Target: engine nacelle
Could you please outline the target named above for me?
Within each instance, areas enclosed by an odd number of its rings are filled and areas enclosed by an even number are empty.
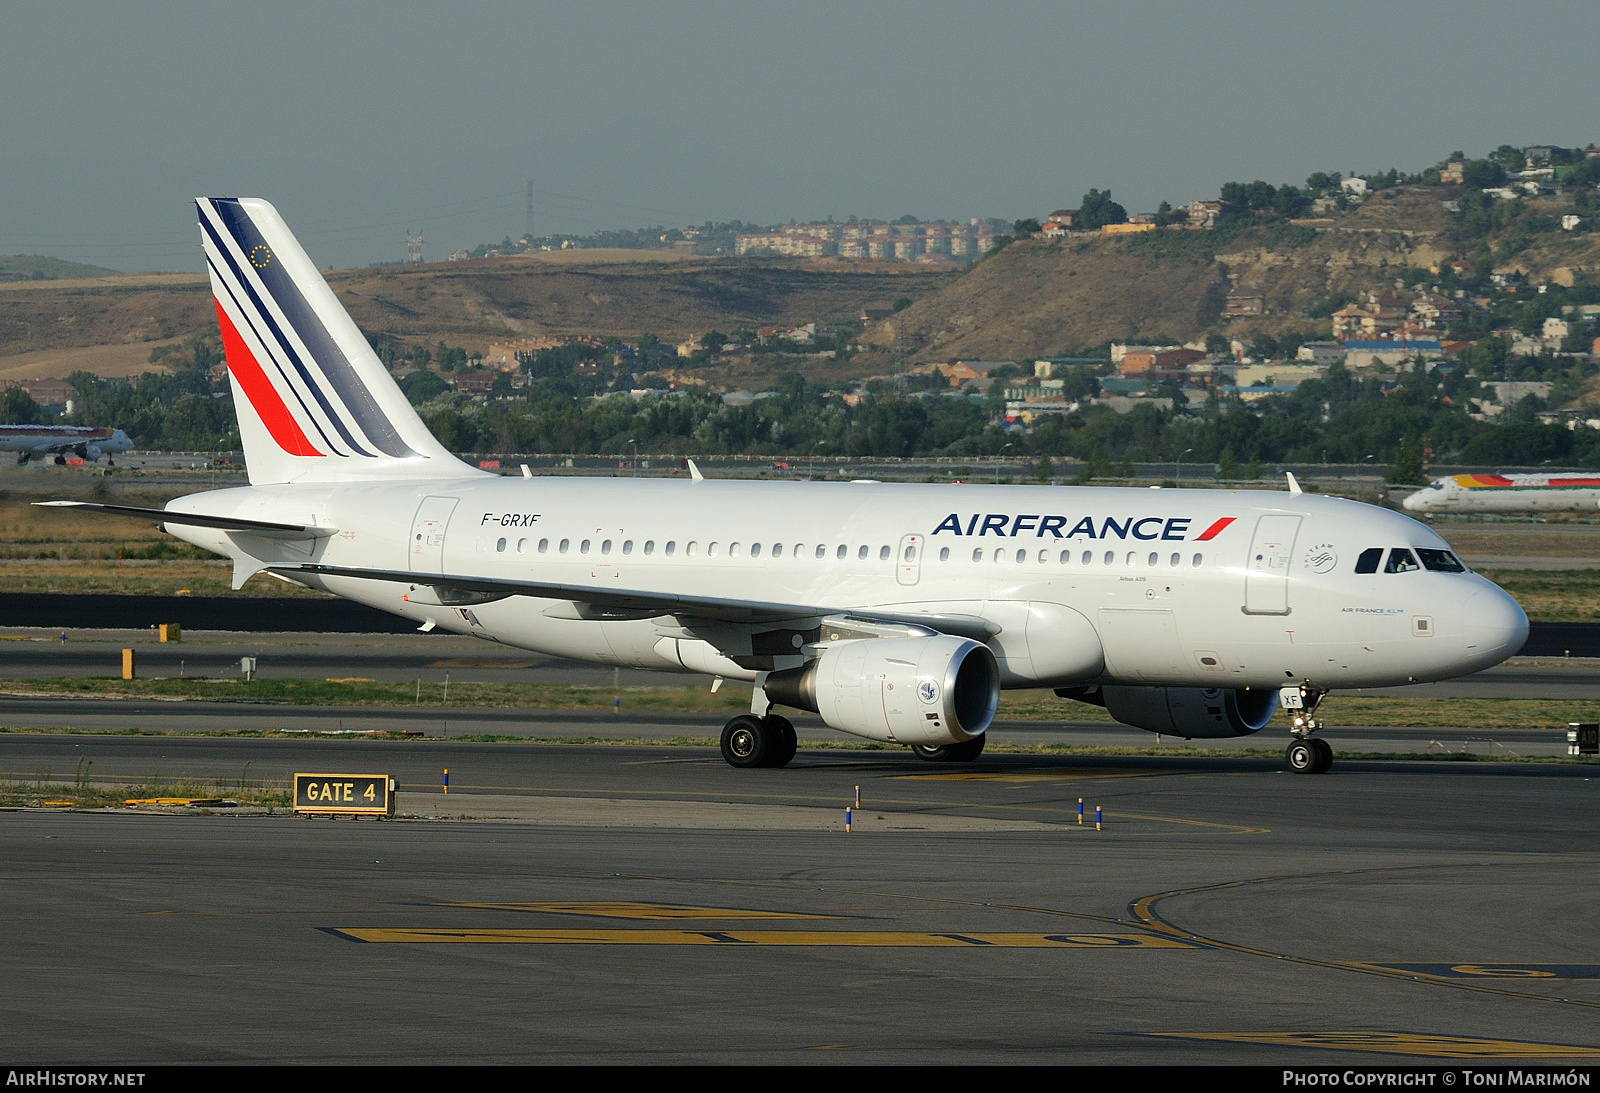
[[[768,698],[776,703],[817,712],[830,727],[865,738],[907,744],[943,745],[968,741],[984,733],[997,709],[1001,676],[995,657],[987,646],[971,640],[944,635],[920,637],[861,639],[831,645],[804,667],[770,674],[763,685]]]
[[[1056,691],[1059,695],[1104,706],[1118,722],[1149,731],[1192,739],[1214,739],[1249,735],[1259,731],[1269,723],[1278,706],[1277,691],[1269,689],[1232,689],[1124,686],[1102,686],[1095,695],[1091,689]]]

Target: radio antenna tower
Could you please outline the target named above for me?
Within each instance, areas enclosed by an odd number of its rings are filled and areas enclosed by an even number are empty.
[[[420,231],[414,236],[408,231],[406,237],[406,243],[407,263],[412,264],[421,264],[423,260],[422,255],[422,246],[425,241]]]
[[[534,225],[534,182],[530,179],[527,183],[525,236],[532,240]]]

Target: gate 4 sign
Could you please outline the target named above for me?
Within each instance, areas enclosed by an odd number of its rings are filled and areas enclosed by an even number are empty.
[[[298,813],[337,813],[393,816],[394,812],[395,782],[387,774],[343,774],[295,773],[294,811]]]

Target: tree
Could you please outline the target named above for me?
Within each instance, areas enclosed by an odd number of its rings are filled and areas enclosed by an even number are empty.
[[[1040,222],[1035,218],[1025,218],[1014,221],[1014,237],[1019,238],[1025,238],[1042,230]]]
[[[1510,145],[1503,144],[1494,151],[1490,153],[1488,158],[1508,172],[1522,170],[1526,165],[1525,157],[1520,150]]]
[[[1306,179],[1305,188],[1312,196],[1319,196],[1325,193],[1339,191],[1341,176],[1339,172],[1315,172]]]
[[[450,390],[450,385],[436,373],[424,369],[410,373],[398,382],[402,391],[413,405],[421,405]]]
[[[1077,226],[1091,231],[1106,225],[1125,223],[1128,218],[1125,208],[1112,200],[1111,190],[1102,191],[1092,188],[1081,201]]]
[[[0,399],[0,416],[7,425],[34,424],[43,422],[46,416],[44,412],[30,395],[20,387],[11,387],[6,389]]]
[[[1491,160],[1469,160],[1464,163],[1462,172],[1464,185],[1473,188],[1489,188],[1501,185],[1506,180],[1506,173],[1501,165]]]

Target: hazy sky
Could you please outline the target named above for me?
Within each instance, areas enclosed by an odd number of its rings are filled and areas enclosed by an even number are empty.
[[[940,3],[477,3],[40,3],[0,0],[0,254],[42,253],[125,269],[201,269],[191,198],[200,194],[266,197],[277,205],[318,263],[342,267],[403,258],[406,230],[423,230],[429,258],[524,231],[527,182],[535,184],[535,233],[740,219],[1039,216],[1107,186],[1131,212],[1211,196],[1229,179],[1301,182],[1313,170],[1418,170],[1459,149],[1478,156],[1502,143],[1583,145],[1600,139],[1593,103],[1600,6],[1592,1],[1526,3],[1278,2]]]

